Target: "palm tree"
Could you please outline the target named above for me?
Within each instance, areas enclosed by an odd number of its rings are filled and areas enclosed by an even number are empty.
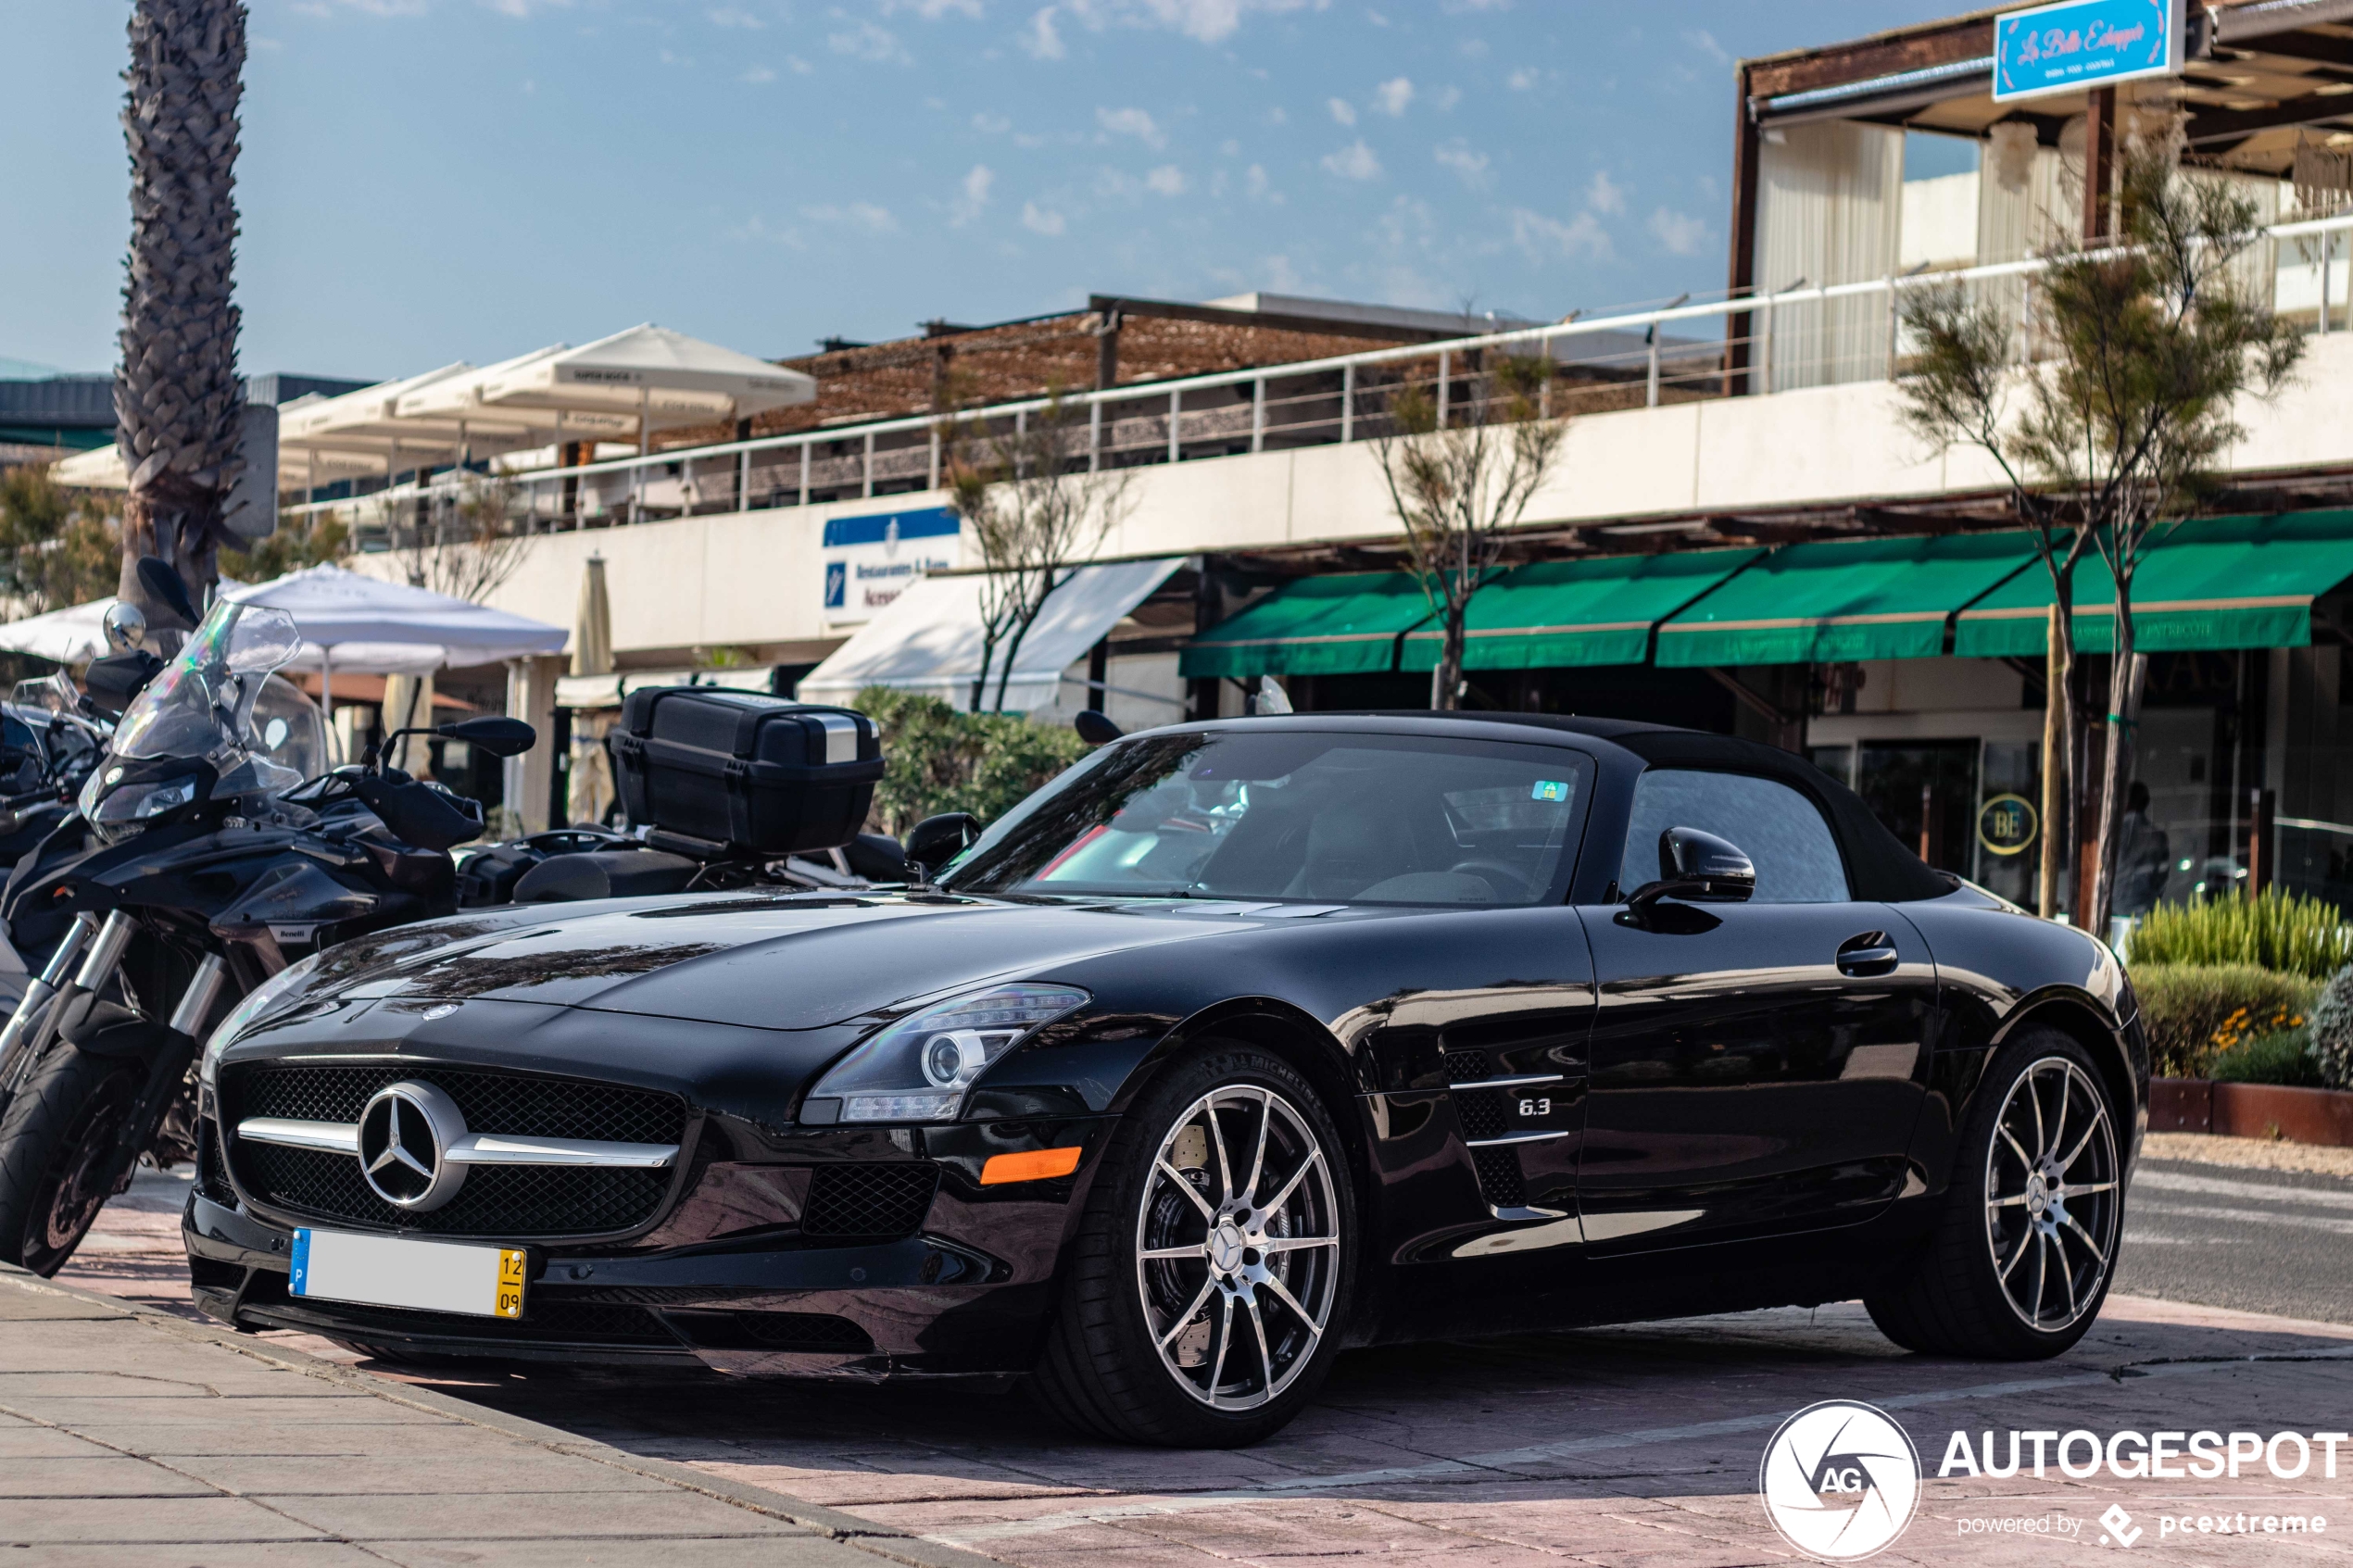
[[[131,55],[123,119],[132,172],[132,234],[120,341],[122,358],[115,386],[119,443],[131,476],[122,533],[121,595],[145,608],[155,625],[171,624],[140,590],[133,569],[140,556],[157,555],[177,567],[195,596],[218,577],[214,556],[222,539],[222,508],[240,473],[239,441],[244,398],[235,363],[239,312],[232,302],[233,246],[238,226],[233,191],[247,16],[241,0],[135,0],[129,25]]]

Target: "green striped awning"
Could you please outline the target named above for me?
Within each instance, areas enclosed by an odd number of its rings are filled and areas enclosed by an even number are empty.
[[[2197,520],[2170,528],[2133,571],[2134,638],[2138,652],[2165,652],[2309,646],[2311,601],[2353,575],[2353,510]],[[2038,562],[1961,613],[1955,652],[1967,657],[2044,657],[2052,592],[2048,572]],[[2113,651],[2114,583],[2104,563],[2095,556],[2079,562],[2074,577],[2075,646],[2082,652]]]
[[[1652,628],[1765,553],[1750,547],[1535,563],[1514,569],[1480,589],[1471,601],[1466,621],[1466,669],[1519,669],[1644,663]],[[1401,669],[1423,672],[1436,667],[1442,646],[1442,633],[1435,618],[1405,636]]]
[[[1403,572],[1370,572],[1304,578],[1290,583],[1194,639],[1179,657],[1183,678],[1230,677],[1245,679],[1269,673],[1303,675],[1388,671],[1393,668],[1398,636],[1430,615],[1429,603],[1414,577]]]
[[[1833,541],[1789,546],[1741,572],[1660,628],[1656,661],[1661,666],[1713,666],[1937,657],[1942,654],[1949,617],[2035,562],[2032,542],[2023,531],[1924,537]]]

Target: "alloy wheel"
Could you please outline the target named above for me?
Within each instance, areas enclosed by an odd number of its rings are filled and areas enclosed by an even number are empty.
[[[1138,1282],[1147,1324],[1166,1372],[1193,1398],[1218,1411],[1248,1411],[1278,1397],[1310,1364],[1330,1320],[1340,1275],[1339,1210],[1331,1163],[1306,1118],[1280,1094],[1256,1084],[1214,1088],[1179,1114],[1161,1141],[1139,1206],[1136,1246]]]
[[[2071,1326],[2097,1303],[2115,1251],[2120,1209],[2117,1146],[2105,1096],[2083,1070],[2067,1057],[2050,1056],[2035,1060],[2013,1085],[1997,1119],[1987,1156],[1984,1184],[1987,1240],[1994,1268],[2011,1309],[2030,1328],[2053,1334]]]

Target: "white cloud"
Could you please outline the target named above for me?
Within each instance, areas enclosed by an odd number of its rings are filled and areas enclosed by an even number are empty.
[[[887,233],[897,232],[898,222],[887,209],[871,202],[856,201],[843,207],[830,204],[802,207],[802,215],[813,221],[858,229],[875,233]]]
[[[1064,217],[1058,211],[1040,207],[1033,202],[1025,202],[1021,220],[1026,227],[1037,233],[1051,237],[1063,235],[1066,226]]]
[[[1587,206],[1598,213],[1623,214],[1626,209],[1625,190],[1611,180],[1606,170],[1598,169],[1586,188],[1585,198]]]
[[[1672,211],[1662,207],[1654,211],[1647,222],[1648,230],[1669,253],[1680,256],[1698,255],[1710,235],[1708,224],[1699,217]]]
[[[1529,91],[1539,82],[1539,72],[1531,67],[1523,67],[1515,69],[1509,73],[1506,79],[1506,86],[1513,91]]]
[[[1461,102],[1462,93],[1458,87],[1451,84],[1444,88],[1431,100],[1434,107],[1441,112],[1450,112]]]
[[[1260,265],[1264,282],[1269,292],[1281,293],[1295,293],[1303,287],[1303,281],[1288,257],[1280,254],[1265,257]]]
[[[908,62],[908,56],[894,34],[871,20],[862,19],[852,27],[828,34],[829,46],[837,53],[872,62]]]
[[[1361,138],[1346,147],[1327,156],[1321,160],[1322,167],[1328,172],[1338,177],[1358,181],[1369,181],[1379,177],[1383,170],[1379,160]]]
[[[1719,65],[1729,65],[1732,63],[1730,56],[1706,29],[1683,29],[1680,34],[1684,42]]]
[[[1247,169],[1245,175],[1245,191],[1250,199],[1280,202],[1282,197],[1272,190],[1270,178],[1263,166],[1253,163]]]
[[[805,76],[814,74],[815,68],[807,61],[797,56],[786,56],[787,67],[796,74]]]
[[[1594,260],[1609,259],[1615,253],[1608,232],[1591,212],[1582,212],[1567,223],[1524,208],[1512,208],[1507,215],[1513,241],[1534,261],[1583,257]]]
[[[971,19],[979,19],[983,14],[980,0],[884,0],[882,8],[886,14],[902,11],[911,12],[926,20],[935,20],[952,12]]]
[[[309,0],[291,6],[296,13],[322,18],[330,17],[339,9],[354,10],[369,16],[386,17],[423,15],[427,8],[425,0]]]
[[[776,80],[777,73],[769,66],[755,64],[742,73],[740,80],[750,84],[765,84]]]
[[[984,111],[974,114],[971,123],[974,129],[987,134],[1000,134],[1009,130],[1012,122],[1008,117]]]
[[[484,6],[497,14],[519,19],[526,19],[537,12],[569,7],[573,0],[481,0]],[[414,14],[425,9],[422,2],[411,7],[403,0],[358,0],[362,8],[373,10],[380,14]]]
[[[1442,167],[1450,169],[1467,184],[1475,188],[1485,188],[1492,182],[1488,156],[1472,149],[1465,140],[1458,137],[1439,144],[1434,151],[1435,161]]]
[[[1071,0],[1069,11],[1094,30],[1114,24],[1172,30],[1203,44],[1219,44],[1239,30],[1246,13],[1276,14],[1322,5],[1325,0]]]
[[[1021,35],[1021,45],[1037,59],[1059,59],[1064,56],[1065,49],[1054,22],[1055,7],[1049,6],[1037,11]]]
[[[1356,110],[1346,101],[1337,96],[1327,100],[1327,107],[1332,119],[1342,127],[1353,127],[1357,121]]]
[[[749,11],[736,6],[721,6],[708,12],[709,19],[714,25],[724,28],[736,28],[749,30],[761,30],[765,24],[761,19]]]
[[[1278,105],[1268,110],[1265,117],[1266,122],[1273,126],[1280,126],[1286,124],[1288,120],[1287,111]]]
[[[1189,181],[1181,169],[1173,165],[1164,165],[1150,169],[1145,179],[1146,187],[1158,194],[1173,197],[1184,194],[1189,187]]]
[[[1401,116],[1413,100],[1415,90],[1409,79],[1403,75],[1380,84],[1375,91],[1375,106],[1383,113],[1391,117]]]
[[[1136,107],[1112,109],[1099,107],[1096,112],[1097,124],[1103,132],[1114,135],[1132,135],[1155,149],[1164,146],[1168,138],[1148,111]]]
[[[977,220],[988,202],[994,180],[994,172],[985,165],[976,164],[968,173],[961,183],[962,195],[950,207],[950,226],[963,227]]]

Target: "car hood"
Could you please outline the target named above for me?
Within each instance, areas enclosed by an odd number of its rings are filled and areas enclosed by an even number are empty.
[[[835,900],[718,895],[689,898],[614,900],[549,910],[520,908],[404,928],[336,950],[307,994],[313,998],[514,1001],[779,1030],[816,1029],[897,1010],[897,1006],[1000,979],[1051,977],[1056,967],[1133,947],[1230,934],[1252,913],[1211,906],[1039,906],[984,900],[872,896]]]

